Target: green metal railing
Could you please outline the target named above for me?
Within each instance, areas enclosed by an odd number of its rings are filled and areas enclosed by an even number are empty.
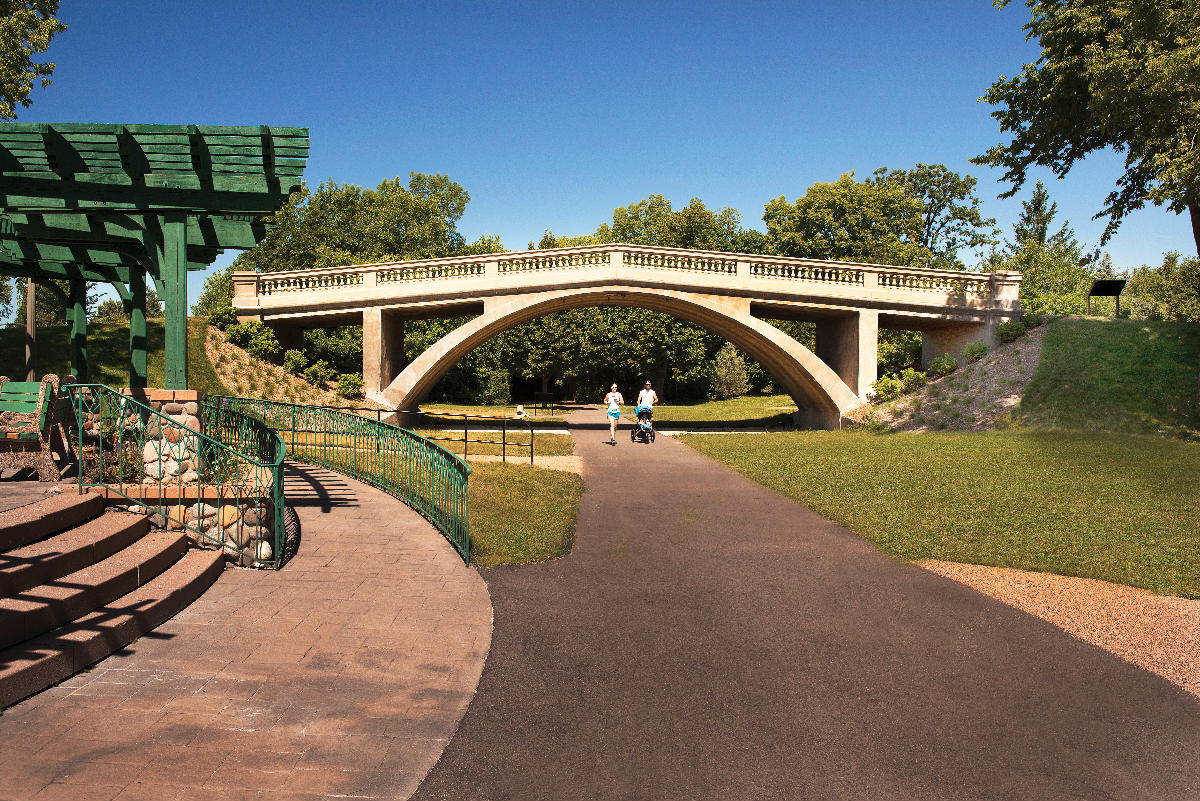
[[[108,386],[92,384],[65,384],[74,418],[70,436],[78,461],[79,489],[99,487],[146,514],[157,515],[157,526],[191,531],[199,544],[223,549],[236,556],[241,564],[277,568],[283,562],[285,540],[282,463],[285,453],[282,439],[258,419],[201,401],[192,413],[164,414]]]
[[[403,500],[431,521],[444,535],[465,561],[469,561],[467,490],[470,467],[448,450],[406,429],[348,412],[317,406],[306,406],[266,400],[226,396],[206,396],[206,403],[261,421],[281,436],[291,458],[331,469],[375,486]]]

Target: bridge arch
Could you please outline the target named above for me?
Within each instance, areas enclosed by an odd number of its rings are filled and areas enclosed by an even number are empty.
[[[729,340],[758,361],[772,375],[777,384],[795,400],[801,412],[800,424],[810,427],[836,427],[844,412],[862,403],[858,395],[826,362],[783,331],[751,314],[749,299],[633,286],[614,286],[599,288],[568,289],[487,298],[483,313],[443,337],[409,363],[380,393],[384,402],[401,409],[416,408],[445,374],[475,347],[508,329],[538,317],[558,311],[593,306],[631,306],[663,312],[701,326]],[[395,351],[395,343],[380,342],[378,348]],[[378,335],[386,337],[388,333],[380,326]]]

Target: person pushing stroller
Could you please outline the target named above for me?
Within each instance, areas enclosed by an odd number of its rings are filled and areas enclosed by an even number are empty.
[[[649,444],[654,441],[654,433],[652,420],[654,404],[658,402],[658,398],[648,379],[638,396],[635,412],[638,420],[638,424],[631,433],[631,440],[637,442],[639,439]]]

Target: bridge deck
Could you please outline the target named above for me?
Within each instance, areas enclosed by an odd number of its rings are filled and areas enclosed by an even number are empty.
[[[268,273],[234,273],[234,307],[244,316],[268,320],[295,317],[329,317],[373,306],[428,311],[440,306],[453,307],[511,295],[559,290],[627,286],[746,298],[762,303],[801,304],[832,309],[873,309],[900,316],[933,317],[974,320],[1015,314],[1020,272],[974,273],[758,255],[615,244]]]

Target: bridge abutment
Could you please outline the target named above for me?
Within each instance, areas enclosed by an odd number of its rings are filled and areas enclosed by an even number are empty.
[[[922,331],[921,369],[927,369],[932,361],[940,356],[948,354],[960,359],[962,351],[965,346],[974,342],[981,341],[993,348],[997,343],[995,332],[996,321],[992,320],[978,322],[963,322]]]

